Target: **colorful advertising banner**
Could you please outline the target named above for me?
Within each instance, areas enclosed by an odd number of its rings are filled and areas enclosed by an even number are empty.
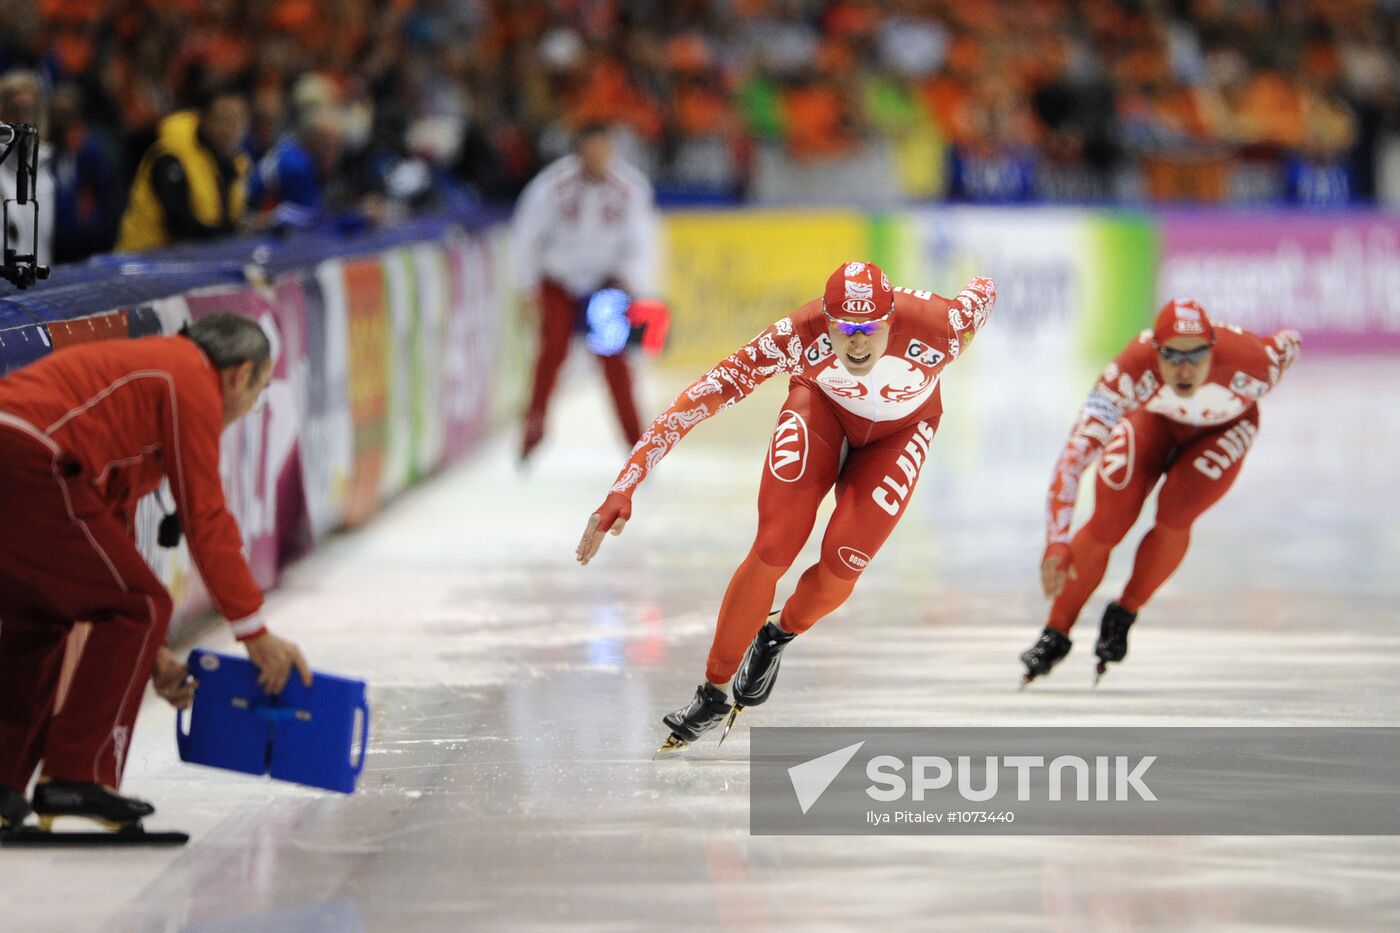
[[[380,481],[380,501],[386,501],[407,487],[413,474],[414,386],[418,378],[419,347],[416,338],[418,326],[417,292],[408,250],[398,249],[383,254],[380,258],[384,271],[386,320],[389,338],[382,348],[388,367],[386,387],[385,450],[384,468]]]
[[[1074,353],[1080,362],[1099,367],[1150,321],[1156,234],[1147,215],[1063,208],[992,209],[973,207],[942,207],[918,213],[910,241],[919,244],[914,257],[904,259],[901,284],[954,296],[974,275],[990,275],[999,287],[994,334],[1014,337],[1024,349],[1027,342]]]
[[[669,257],[663,278],[672,314],[672,331],[666,357],[668,364],[698,372],[708,369],[777,320],[821,294],[827,276],[842,262],[867,256],[872,248],[870,223],[865,213],[834,211],[788,211],[690,212],[669,213],[665,222]]]
[[[275,303],[273,293],[245,287],[200,290],[185,297],[193,321],[216,312],[235,312],[257,320],[273,340],[273,378],[265,393],[266,405],[254,410],[222,434],[220,464],[226,498],[243,534],[246,552],[256,580],[264,587],[275,585],[280,567],[280,542],[278,534],[278,493],[299,471],[294,451],[301,418],[291,379],[295,361],[289,359],[286,341],[282,339],[283,320],[292,311]],[[299,321],[290,321],[290,330],[300,333]]]
[[[449,319],[447,269],[445,250],[432,244],[419,244],[411,248],[411,258],[418,308],[418,326],[415,332],[416,378],[413,385],[413,464],[415,477],[430,473],[442,460],[444,448],[444,430],[442,400],[445,362],[448,350],[446,324]]]
[[[491,419],[493,388],[498,377],[499,337],[502,331],[502,303],[495,273],[496,258],[484,237],[472,236],[447,244],[448,288],[454,313],[446,323],[442,377],[442,401],[445,448],[450,459],[456,459],[474,447],[483,437]]]
[[[1157,288],[1158,303],[1170,297],[1190,297],[1201,301],[1209,314],[1223,321],[1266,335],[1286,327],[1303,332],[1307,351],[1400,351],[1400,217],[1366,212],[1315,214],[1300,212],[1235,213],[1176,211],[1161,215],[1162,251]]]
[[[348,327],[348,366],[351,416],[353,425],[355,462],[348,499],[343,518],[347,525],[354,526],[366,520],[378,508],[386,451],[386,421],[388,413],[390,353],[389,331],[385,297],[384,267],[378,257],[349,260],[343,263],[344,288],[341,297],[345,304]]]

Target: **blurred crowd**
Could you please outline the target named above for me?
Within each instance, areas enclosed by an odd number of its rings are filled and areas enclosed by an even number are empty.
[[[1388,0],[0,0],[0,121],[39,124],[54,191],[53,260],[73,260],[116,244],[131,191],[171,115],[230,93],[238,98],[226,130],[239,130],[226,170],[246,173],[246,205],[194,235],[331,216],[372,222],[438,198],[510,203],[541,166],[567,152],[574,129],[599,120],[615,124],[622,153],[651,177],[662,202],[763,200],[756,166],[854,162],[886,167],[903,198],[981,201],[1277,201],[1329,205],[1373,201],[1390,167],[1384,155],[1400,133],[1400,4]]]

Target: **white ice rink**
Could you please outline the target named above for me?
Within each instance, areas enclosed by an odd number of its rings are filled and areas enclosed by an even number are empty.
[[[349,798],[178,763],[169,708],[148,697],[123,788],[159,805],[153,828],[186,828],[194,838],[183,851],[0,851],[0,931],[298,931],[536,929],[767,929],[1132,930],[1400,929],[1400,839],[1381,837],[757,837],[748,835],[748,727],[762,725],[1400,725],[1400,482],[1400,362],[1306,356],[1262,407],[1261,433],[1236,489],[1199,523],[1186,564],[1141,615],[1128,660],[1092,691],[1092,642],[1101,608],[1125,578],[1142,525],[1129,535],[1075,633],[1076,649],[1054,675],[1019,694],[1017,654],[1038,634],[1045,608],[1036,586],[1045,482],[1091,373],[1047,386],[1017,374],[990,340],[947,375],[944,422],[909,512],[846,606],[790,647],[774,699],[743,717],[722,750],[707,736],[683,759],[653,762],[663,714],[687,700],[701,676],[718,600],[753,534],[758,473],[783,390],[776,384],[696,430],[639,493],[634,522],[585,569],[571,562],[577,536],[625,457],[589,361],[576,359],[536,464],[523,477],[514,466],[515,434],[500,437],[480,458],[405,496],[363,531],[338,539],[292,570],[269,604],[275,630],[298,641],[317,668],[364,677],[372,684],[373,740],[359,792]],[[654,411],[679,384],[652,374],[645,395]],[[811,544],[780,589],[780,599],[816,552]]]

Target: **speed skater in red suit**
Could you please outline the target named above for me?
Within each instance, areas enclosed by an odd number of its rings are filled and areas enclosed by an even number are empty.
[[[843,604],[903,514],[924,465],[942,413],[940,378],[943,368],[965,351],[992,308],[997,294],[992,280],[978,276],[951,300],[930,292],[891,287],[884,271],[870,262],[847,262],[830,274],[823,294],[776,322],[687,388],[654,421],[634,449],[603,504],[590,516],[575,555],[585,566],[597,553],[606,533],[620,534],[632,513],[632,494],[651,471],[697,423],[741,401],[770,376],[789,375],[790,389],[771,438],[758,496],[759,523],[754,544],[732,577],[722,602],[704,678],[690,704],[663,717],[672,734],[663,749],[682,747],[745,707],[764,703],[773,689],[781,652],[790,641]],[[834,486],[837,504],[823,536],[820,560],[803,573],[792,596],[771,614],[777,584],[810,536],[819,504]],[[726,690],[733,678],[733,705]]]
[[[1211,320],[1197,301],[1171,300],[1160,309],[1152,328],[1138,336],[1107,366],[1092,389],[1054,469],[1047,507],[1047,545],[1040,570],[1043,593],[1053,600],[1046,625],[1035,643],[1020,656],[1026,669],[1022,685],[1050,671],[1071,649],[1069,633],[1084,605],[1102,580],[1110,553],[1136,521],[1149,494],[1161,479],[1155,522],[1137,549],[1132,574],[1120,596],[1106,606],[1095,651],[1098,677],[1126,656],[1128,631],[1143,606],[1177,568],[1187,552],[1193,523],[1225,495],[1237,478],[1259,429],[1258,400],[1271,390],[1300,355],[1301,337],[1289,329],[1267,338]],[[1093,515],[1071,538],[1070,527],[1082,473],[1099,454]]]

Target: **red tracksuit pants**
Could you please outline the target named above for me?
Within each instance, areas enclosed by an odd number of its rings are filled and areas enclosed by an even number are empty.
[[[938,417],[912,424],[877,442],[849,449],[843,463],[842,454],[847,436],[830,403],[814,388],[794,381],[770,442],[758,497],[759,525],[753,547],[734,575],[725,594],[707,664],[706,678],[717,685],[727,682],[737,670],[748,647],[770,613],[778,580],[788,570],[812,532],[819,504],[835,485],[836,505],[823,536],[820,560],[803,573],[792,595],[781,608],[780,627],[799,634],[842,605],[903,514],[921,472],[938,424]]]
[[[524,449],[527,454],[543,437],[548,405],[560,371],[568,355],[580,316],[580,301],[554,282],[545,280],[540,287],[540,335],[532,388],[524,425]],[[642,435],[642,428],[634,398],[631,377],[625,351],[614,356],[598,356],[618,420],[628,445],[635,445]]]
[[[0,786],[23,791],[41,759],[48,777],[118,786],[143,695],[159,647],[164,644],[172,612],[171,598],[139,553],[123,519],[96,492],[88,475],[30,426],[0,414]],[[93,623],[62,711],[54,715],[55,698],[67,637],[76,619]]]
[[[1101,455],[1095,486],[1096,496],[1094,514],[1070,541],[1076,579],[1068,580],[1052,605],[1047,625],[1068,634],[1087,600],[1102,581],[1110,553],[1136,521],[1148,495],[1162,478],[1155,522],[1138,547],[1133,570],[1118,602],[1132,613],[1138,611],[1179,566],[1188,549],[1193,522],[1224,496],[1237,478],[1258,429],[1258,409],[1253,409],[1226,424],[1204,428],[1185,425],[1140,409],[1119,421]]]

